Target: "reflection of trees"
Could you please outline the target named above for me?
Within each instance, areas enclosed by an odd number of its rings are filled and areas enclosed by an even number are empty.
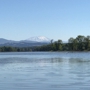
[[[51,63],[58,63],[63,62],[63,59],[61,58],[51,58]]]
[[[44,58],[42,59],[38,59],[37,61],[41,63],[41,62],[46,63],[58,63],[63,62],[63,58]]]
[[[85,63],[83,64],[87,63],[90,63],[90,60],[88,60],[81,58],[70,58],[69,61],[69,63]]]
[[[72,78],[75,79],[82,80],[86,77],[88,76],[86,75],[90,75],[90,71],[89,73],[90,67],[90,60],[85,59],[81,58],[70,58],[69,61],[69,73],[73,75],[72,76],[74,75],[75,77]]]

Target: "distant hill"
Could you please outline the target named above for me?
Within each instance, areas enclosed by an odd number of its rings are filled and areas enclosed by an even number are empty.
[[[50,43],[46,43],[42,42],[44,43],[36,42],[32,43],[28,42],[19,42],[17,43],[10,43],[0,44],[0,46],[6,46],[19,47],[28,47],[37,46],[46,45]]]
[[[11,43],[16,41],[9,40],[2,38],[0,38],[0,44]]]
[[[47,38],[43,36],[41,37],[32,37],[28,39],[24,40],[17,41],[4,39],[5,38],[0,38],[0,46],[6,46],[19,47],[25,47],[38,46],[45,45],[50,43],[50,39]]]

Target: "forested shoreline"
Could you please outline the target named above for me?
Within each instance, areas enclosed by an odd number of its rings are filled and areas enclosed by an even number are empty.
[[[80,35],[79,34],[76,38],[70,37],[72,38],[69,38],[67,43],[63,43],[62,40],[59,39],[58,41],[53,41],[53,39],[52,39],[50,44],[41,46],[31,47],[21,47],[23,48],[17,47],[5,47],[7,46],[0,47],[0,52],[24,52],[39,51],[90,51],[90,36],[85,36],[87,37]]]

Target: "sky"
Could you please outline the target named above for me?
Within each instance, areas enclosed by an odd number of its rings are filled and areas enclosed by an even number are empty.
[[[47,37],[51,39],[57,40],[60,39],[64,41],[67,41],[70,37],[74,37],[74,38],[79,35],[83,35],[85,36],[90,35],[90,0],[0,0],[0,38],[5,38],[11,40],[23,40],[31,37],[38,36],[43,36]]]

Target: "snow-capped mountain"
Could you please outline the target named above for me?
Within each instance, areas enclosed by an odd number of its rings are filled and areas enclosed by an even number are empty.
[[[0,38],[0,46],[6,46],[19,47],[25,47],[38,46],[46,45],[50,43],[50,39],[43,36],[38,36],[40,37],[32,37],[28,39],[24,40],[17,41],[4,39],[5,38]]]
[[[27,39],[26,40],[26,41],[30,41],[41,42],[50,42],[50,39],[46,37],[42,36],[37,36],[39,37],[31,37]]]

